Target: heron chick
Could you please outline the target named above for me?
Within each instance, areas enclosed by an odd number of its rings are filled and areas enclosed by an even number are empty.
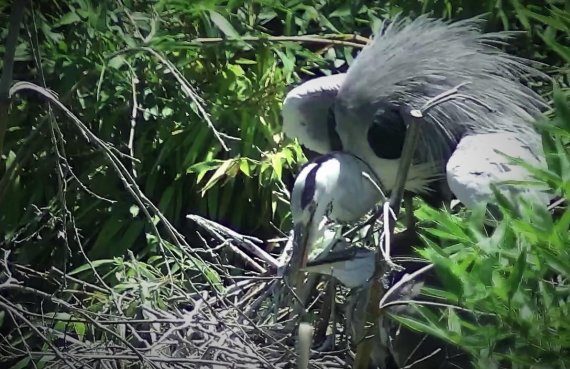
[[[357,221],[369,212],[383,197],[380,189],[376,183],[375,177],[368,165],[358,158],[348,153],[342,152],[333,152],[319,157],[305,165],[296,178],[291,195],[291,209],[294,226],[293,237],[293,253],[292,260],[297,260],[293,269],[298,270],[305,267],[310,252],[315,250],[319,254],[326,254],[335,242],[326,233],[328,222],[345,223]]]

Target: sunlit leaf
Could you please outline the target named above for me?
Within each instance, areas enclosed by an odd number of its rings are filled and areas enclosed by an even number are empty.
[[[54,27],[58,27],[71,24],[76,23],[81,21],[81,19],[77,14],[75,11],[70,11],[61,17],[59,21],[54,25]]]
[[[99,260],[95,260],[89,263],[87,263],[69,272],[68,271],[68,275],[74,275],[93,268],[98,268],[98,267],[103,265],[114,264],[116,260],[112,259],[101,259]]]
[[[210,11],[210,18],[223,33],[227,36],[234,38],[239,38],[239,34],[228,20],[223,16],[219,13],[214,11]]]
[[[522,280],[524,273],[526,269],[527,259],[527,255],[526,250],[523,249],[518,257],[516,262],[513,266],[513,270],[510,275],[508,283],[509,289],[508,297],[510,301],[514,294],[518,290]]]

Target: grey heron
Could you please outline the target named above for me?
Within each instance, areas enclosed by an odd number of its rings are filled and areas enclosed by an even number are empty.
[[[283,130],[286,135],[297,139],[306,147],[321,154],[333,150],[343,150],[352,153],[369,164],[384,190],[393,190],[407,127],[401,116],[411,109],[420,108],[441,94],[456,88],[456,93],[444,102],[434,107],[427,113],[421,126],[420,137],[405,187],[407,191],[428,197],[435,195],[444,200],[450,200],[452,194],[468,207],[491,198],[490,183],[499,180],[526,180],[530,176],[526,171],[515,169],[506,158],[494,154],[494,150],[508,149],[517,157],[544,166],[544,154],[539,135],[531,124],[547,106],[543,98],[520,81],[526,77],[545,77],[527,60],[506,54],[497,47],[511,36],[506,32],[484,34],[480,32],[480,17],[452,23],[421,16],[413,20],[400,19],[393,22],[358,55],[346,74],[339,74],[310,80],[290,91],[283,103]],[[487,150],[485,155],[478,155],[479,150]]]
[[[290,91],[283,104],[283,132],[310,149],[325,156],[313,163],[314,176],[319,178],[318,186],[326,196],[305,190],[314,187],[309,181],[310,168],[297,177],[292,196],[292,210],[296,237],[306,230],[308,235],[303,244],[314,245],[323,228],[322,217],[336,218],[330,211],[329,204],[344,203],[346,207],[332,207],[342,210],[337,220],[356,220],[380,199],[368,199],[369,203],[356,203],[377,191],[366,186],[357,192],[348,192],[362,177],[357,169],[346,171],[346,179],[341,180],[335,175],[339,170],[316,164],[320,160],[327,162],[327,153],[340,150],[353,154],[352,160],[361,160],[386,192],[394,189],[407,129],[403,116],[413,109],[420,109],[448,91],[454,92],[424,115],[419,140],[405,187],[407,191],[424,196],[435,194],[447,201],[452,194],[468,207],[489,201],[492,195],[491,184],[500,181],[527,180],[532,177],[526,170],[513,164],[497,150],[533,165],[545,166],[544,154],[539,134],[534,130],[532,123],[547,106],[546,102],[520,80],[527,77],[545,77],[526,60],[506,54],[497,47],[511,36],[505,32],[482,34],[479,29],[480,18],[451,23],[422,16],[414,20],[400,19],[392,23],[359,54],[346,73],[311,80]],[[362,283],[362,279],[353,279],[356,264],[346,265],[347,259],[334,261],[344,263],[329,273],[351,286]],[[547,203],[548,195],[527,189],[542,201]],[[371,256],[360,253],[353,261],[370,260]],[[430,360],[421,363],[433,368],[434,362]],[[513,192],[513,187],[506,185],[500,189]],[[399,364],[403,364],[401,355],[394,355]],[[395,347],[396,354],[404,352],[401,347]]]
[[[383,197],[374,174],[370,167],[360,159],[348,153],[342,152],[332,152],[321,156],[304,166],[296,178],[291,195],[291,210],[294,223],[293,240],[295,259],[299,260],[298,264],[295,269],[305,266],[309,252],[316,249],[319,254],[324,254],[333,246],[334,237],[326,236],[327,224],[330,220],[337,223],[344,223],[353,222],[361,218],[375,206]],[[370,264],[366,263],[369,271]]]

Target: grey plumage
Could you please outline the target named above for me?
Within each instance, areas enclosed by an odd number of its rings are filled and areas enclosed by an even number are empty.
[[[370,127],[381,122],[384,118],[393,119],[394,115],[390,111],[403,109],[420,108],[432,98],[460,85],[459,92],[464,98],[450,100],[435,107],[427,114],[418,145],[416,163],[435,163],[436,174],[441,173],[456,144],[463,136],[476,133],[502,131],[517,132],[526,135],[536,135],[531,123],[547,106],[544,100],[530,88],[521,83],[522,77],[546,77],[527,60],[506,54],[497,47],[513,35],[505,32],[482,34],[480,30],[481,19],[477,18],[451,23],[422,16],[414,20],[400,19],[388,26],[383,35],[376,38],[373,43],[363,50],[350,68],[335,99],[335,112],[337,128],[344,146],[359,157],[368,158],[372,153],[360,143]],[[379,166],[369,162],[372,167]]]
[[[301,227],[306,228],[307,236],[307,246],[309,250],[315,247],[319,248],[321,241],[325,235],[325,223],[329,219],[339,223],[352,222],[356,221],[373,208],[382,198],[376,179],[369,166],[361,160],[346,152],[332,152],[306,164],[302,169],[296,179],[291,195],[291,210],[295,228]],[[298,236],[299,232],[295,232],[294,236]],[[324,241],[330,241],[325,236]]]
[[[312,150],[324,154],[332,150],[329,133],[331,110],[343,149],[365,162],[387,191],[394,187],[406,129],[402,116],[411,109],[419,109],[439,95],[457,87],[456,97],[430,109],[421,124],[420,139],[406,185],[407,190],[422,194],[432,189],[434,179],[441,179],[442,187],[437,189],[442,193],[450,189],[468,207],[491,199],[491,184],[498,181],[527,180],[530,176],[528,172],[511,164],[494,150],[499,150],[537,166],[546,165],[539,134],[534,130],[532,123],[547,106],[546,102],[523,81],[547,77],[532,66],[530,61],[507,54],[498,48],[513,35],[505,32],[481,34],[482,19],[478,18],[451,23],[422,16],[414,20],[399,18],[361,52],[346,74],[327,77],[307,82],[293,90],[286,98],[283,106],[284,132]],[[304,200],[301,194],[307,189],[310,167],[296,179],[291,211],[297,224],[319,228],[316,224],[309,224],[304,205],[310,199],[322,215],[329,203],[350,204],[354,220],[368,209],[364,204],[353,204],[354,200],[375,193],[371,187],[348,192],[360,178],[360,170],[342,177],[335,175],[343,171],[322,165],[319,174],[321,192],[314,192]],[[379,353],[375,359],[380,366],[386,357],[385,347],[390,345],[395,360],[403,367],[409,354],[415,359],[419,354],[411,343],[425,341],[398,328],[377,336]],[[325,270],[323,263],[310,270],[335,275],[353,288],[368,279],[350,275],[364,259],[349,262],[336,260],[335,269]],[[439,364],[454,368],[457,364],[442,364],[442,357],[433,357],[418,364],[430,369]],[[548,196],[529,189],[526,194],[536,195],[540,202],[548,202]],[[513,191],[510,186],[503,186],[507,192]],[[317,168],[319,158],[313,165]]]
[[[287,95],[284,101],[282,110],[283,120],[283,130],[286,135],[293,138],[298,138],[305,147],[320,154],[323,154],[335,150],[331,142],[329,128],[330,119],[334,119],[333,112],[333,107],[334,101],[339,89],[345,78],[345,74],[337,74],[329,76],[312,79],[292,89]]]

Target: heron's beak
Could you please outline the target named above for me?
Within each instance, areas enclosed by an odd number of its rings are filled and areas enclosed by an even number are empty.
[[[290,263],[290,272],[291,276],[296,276],[299,271],[306,266],[309,252],[308,241],[308,227],[303,223],[297,223],[294,225],[293,238],[293,250]]]
[[[300,270],[310,273],[315,273],[333,276],[337,279],[344,285],[349,288],[355,288],[364,285],[374,274],[376,266],[374,252],[364,249],[351,247],[353,248],[337,251],[333,251],[323,258],[316,261],[311,261]]]

